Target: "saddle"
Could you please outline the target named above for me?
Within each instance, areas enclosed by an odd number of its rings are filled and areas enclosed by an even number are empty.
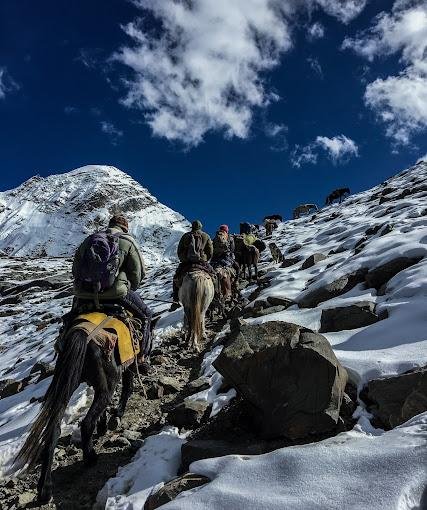
[[[95,311],[96,312],[83,313],[76,316],[67,331],[65,337],[73,330],[80,329],[86,332],[89,340],[95,342],[104,352],[109,358],[112,354],[113,350],[117,347],[118,362],[122,365],[129,365],[140,352],[140,344],[136,329],[132,325],[132,317],[128,314],[128,319],[115,317],[107,314]]]

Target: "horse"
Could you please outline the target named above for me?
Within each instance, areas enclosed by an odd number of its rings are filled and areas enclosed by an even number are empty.
[[[188,272],[184,277],[182,284],[179,290],[179,299],[184,308],[186,332],[186,339],[190,348],[194,348],[196,352],[200,352],[199,340],[206,337],[205,324],[205,314],[214,297],[214,285],[212,279],[205,271],[198,270]]]
[[[246,267],[248,271],[249,281],[253,280],[252,279],[252,267],[254,267],[255,275],[256,280],[258,280],[258,270],[257,266],[260,258],[260,253],[258,249],[253,245],[246,245],[244,242],[243,237],[239,236],[235,236],[235,258],[241,269],[243,269],[243,278],[246,274]]]
[[[293,219],[297,219],[299,218],[301,214],[307,214],[314,210],[314,211],[318,211],[318,208],[316,204],[301,204],[294,209],[293,214]]]
[[[340,205],[342,201],[346,196],[350,195],[350,190],[347,186],[346,188],[340,188],[335,190],[327,196],[325,203],[325,205],[330,205],[335,201],[333,200],[339,199],[339,201]]]
[[[264,222],[271,220],[277,222],[283,222],[283,218],[282,216],[278,214],[273,214],[275,215],[271,215],[264,217]]]
[[[266,236],[269,237],[271,236],[274,230],[278,227],[277,223],[273,220],[265,220],[265,226]]]
[[[214,311],[216,310],[218,314],[224,318],[226,317],[226,307],[227,303],[231,303],[235,294],[237,293],[237,288],[236,284],[238,277],[238,275],[235,268],[221,266],[217,266],[215,270],[217,282],[217,286],[213,300],[210,307],[211,317]]]
[[[107,356],[105,346],[112,341],[117,340],[117,336],[101,329],[95,337],[85,329],[71,327],[65,335],[62,347],[59,351],[52,381],[49,386],[40,411],[30,430],[28,437],[14,460],[14,467],[20,469],[28,465],[28,469],[34,468],[37,462],[41,460],[41,474],[37,485],[38,501],[42,504],[49,502],[52,496],[53,486],[51,473],[54,453],[61,431],[61,422],[70,398],[81,382],[85,382],[94,389],[94,398],[90,408],[81,423],[81,442],[84,464],[89,467],[97,462],[97,454],[94,448],[92,438],[95,428],[100,436],[104,435],[108,428],[116,428],[125,411],[127,402],[133,390],[134,373],[128,368],[121,366],[114,350]],[[109,424],[107,418],[107,408],[111,402],[120,378],[122,379],[122,390],[118,406],[112,413]]]

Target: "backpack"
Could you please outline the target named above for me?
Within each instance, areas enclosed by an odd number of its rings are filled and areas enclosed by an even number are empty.
[[[106,290],[112,287],[118,275],[120,267],[119,248],[119,235],[106,232],[100,232],[90,235],[85,242],[85,248],[81,258],[81,262],[75,269],[74,279],[78,286],[88,291],[92,291],[97,294]]]
[[[195,263],[202,261],[203,240],[202,236],[200,232],[190,232],[190,241],[187,252],[187,261]]]
[[[215,257],[221,257],[229,253],[229,248],[228,237],[226,233],[221,231],[218,231],[213,241],[213,245],[214,253]]]

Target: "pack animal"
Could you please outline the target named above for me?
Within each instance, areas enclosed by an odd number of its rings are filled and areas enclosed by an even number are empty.
[[[269,220],[277,222],[283,222],[283,218],[282,216],[278,214],[273,214],[275,215],[271,215],[264,217],[264,222]]]
[[[27,465],[30,470],[41,460],[41,473],[37,487],[39,503],[47,503],[52,496],[53,485],[51,473],[54,453],[61,431],[61,422],[70,398],[82,381],[94,388],[94,398],[91,406],[81,424],[81,443],[84,463],[88,466],[95,464],[97,460],[97,454],[94,448],[92,438],[95,427],[100,435],[105,434],[107,428],[115,429],[123,415],[129,398],[132,392],[134,375],[132,369],[121,365],[115,349],[107,357],[105,347],[111,339],[111,333],[98,328],[98,333],[95,337],[85,329],[72,327],[64,337],[62,347],[59,351],[53,378],[45,396],[41,410],[30,430],[29,434],[14,463],[15,467],[21,468]],[[111,402],[119,380],[122,379],[122,390],[118,406],[112,413],[108,422],[107,409]]]
[[[257,266],[260,258],[260,253],[258,249],[254,246],[245,244],[242,236],[235,236],[235,257],[238,264],[240,268],[243,272],[243,277],[247,276],[246,275],[246,270],[247,268],[249,281],[253,280],[252,279],[252,268],[254,268],[255,276],[256,280],[258,280],[258,270]]]
[[[186,336],[190,348],[194,348],[198,353],[200,350],[200,341],[206,337],[205,322],[205,315],[214,297],[214,285],[211,277],[203,271],[199,270],[189,272],[185,275],[181,286],[179,290],[179,299],[184,308]]]
[[[318,211],[318,208],[316,204],[301,204],[294,209],[293,214],[293,219],[297,219],[300,218],[301,214],[307,214],[313,211]]]
[[[327,196],[325,203],[325,205],[331,205],[334,201],[338,199],[340,204],[344,198],[350,195],[350,190],[347,186],[346,188],[340,188],[335,190]]]
[[[269,247],[271,254],[272,258],[275,263],[282,262],[284,258],[284,256],[278,247],[275,243],[269,243]]]

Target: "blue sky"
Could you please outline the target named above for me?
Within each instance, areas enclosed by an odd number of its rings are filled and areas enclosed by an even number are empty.
[[[195,0],[182,4],[170,0],[106,1],[4,0],[0,5],[0,160],[2,172],[1,189],[12,188],[36,173],[43,175],[64,172],[86,164],[112,164],[132,175],[162,201],[190,219],[199,217],[211,232],[222,222],[236,228],[240,220],[259,222],[265,214],[280,213],[289,218],[294,206],[312,201],[321,205],[330,190],[348,185],[355,193],[378,183],[427,154],[427,9],[425,2],[413,0],[245,0]]]

